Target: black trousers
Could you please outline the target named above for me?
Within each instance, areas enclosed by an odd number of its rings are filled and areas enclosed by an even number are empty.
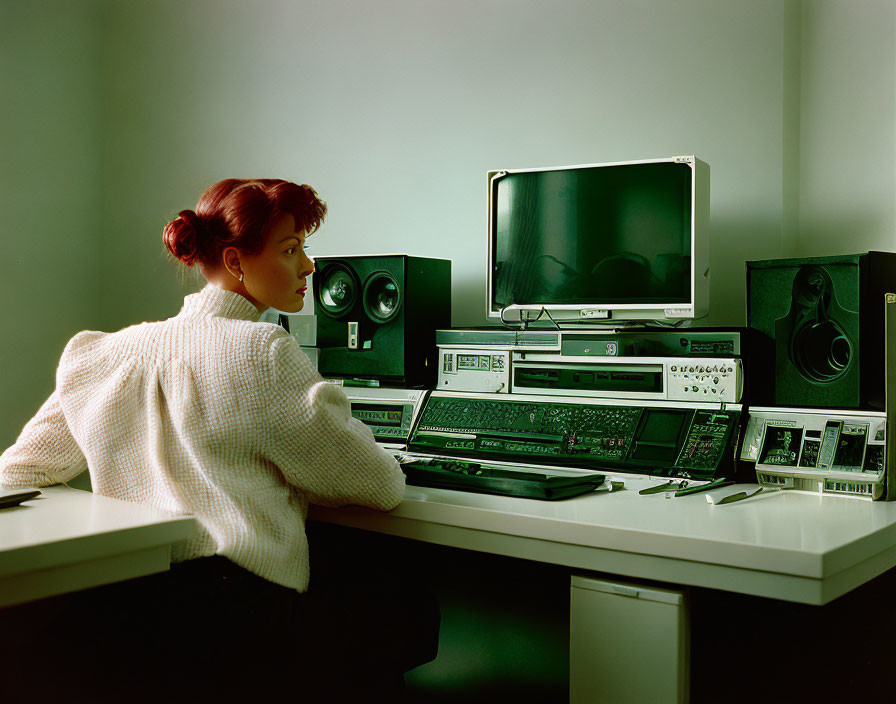
[[[0,611],[0,624],[4,637],[0,652],[3,662],[17,663],[22,695],[37,702],[75,696],[98,702],[183,702],[220,698],[250,697],[255,701],[284,697],[323,702],[360,701],[402,702],[403,673],[437,656],[440,613],[431,591],[415,576],[412,565],[397,564],[390,555],[353,535],[350,543],[312,535],[312,585],[304,595],[261,578],[222,557],[202,558],[173,566],[169,572]]]

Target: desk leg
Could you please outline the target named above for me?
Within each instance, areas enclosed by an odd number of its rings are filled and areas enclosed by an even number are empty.
[[[570,590],[570,704],[687,704],[689,691],[689,619],[686,592],[572,575]]]

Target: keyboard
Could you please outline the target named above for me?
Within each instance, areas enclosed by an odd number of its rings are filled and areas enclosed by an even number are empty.
[[[604,483],[605,477],[600,474],[591,474],[584,476],[559,476],[486,466],[477,463],[451,459],[428,459],[402,463],[401,467],[406,476],[407,483],[411,485],[450,489],[543,500],[560,500],[590,492]]]

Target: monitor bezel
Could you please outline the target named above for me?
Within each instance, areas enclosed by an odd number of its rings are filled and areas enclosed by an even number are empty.
[[[507,319],[507,313],[515,314],[519,310],[519,318],[527,317],[530,322],[541,314],[541,321],[550,324],[550,320],[598,327],[613,322],[645,322],[686,323],[704,316],[708,313],[709,283],[709,164],[692,155],[661,158],[548,167],[488,170],[488,228],[486,240],[486,311],[488,319],[519,324],[516,318]],[[493,301],[495,245],[495,179],[510,174],[612,167],[656,163],[685,163],[691,168],[691,262],[690,301],[674,303],[604,304],[599,303],[563,304],[514,304],[504,307],[496,307]],[[551,319],[544,318],[545,310]]]

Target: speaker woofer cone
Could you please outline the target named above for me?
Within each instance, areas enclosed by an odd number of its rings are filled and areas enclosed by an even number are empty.
[[[391,321],[397,316],[401,306],[401,294],[399,286],[394,276],[386,271],[379,271],[370,275],[365,282],[362,297],[364,310],[368,317],[375,322],[381,324]]]
[[[831,383],[842,377],[848,370],[853,359],[852,344],[839,327],[830,321],[802,326],[793,337],[793,359],[798,370],[806,379],[819,383]]]
[[[844,336],[840,335],[832,341],[830,352],[830,362],[832,367],[839,369],[845,369],[849,364],[852,354],[852,346],[848,339]]]
[[[352,269],[341,263],[331,263],[326,266],[318,276],[317,301],[322,312],[332,317],[340,317],[352,309],[357,299],[360,286],[357,277]]]

